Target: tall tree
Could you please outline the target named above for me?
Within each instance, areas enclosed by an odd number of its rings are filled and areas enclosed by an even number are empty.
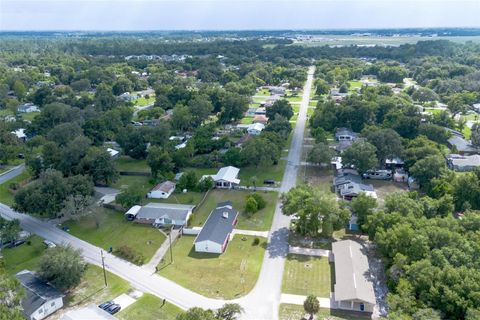
[[[361,140],[356,140],[349,149],[345,150],[342,156],[342,163],[344,167],[348,167],[352,166],[360,172],[358,173],[363,173],[375,167],[378,162],[377,159],[375,146],[374,146],[368,142]]]
[[[314,315],[318,313],[320,309],[320,304],[316,296],[314,295],[309,295],[304,302],[303,307],[304,305],[304,309],[309,315],[310,313],[310,319],[313,319]]]

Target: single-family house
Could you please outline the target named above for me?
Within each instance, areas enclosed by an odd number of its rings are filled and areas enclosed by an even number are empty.
[[[469,155],[478,153],[480,150],[474,146],[472,145],[471,141],[467,140],[462,136],[457,134],[453,134],[447,141],[448,143],[451,148],[455,148],[458,153],[462,155]]]
[[[394,158],[387,158],[385,161],[385,168],[390,170],[394,170],[396,168],[403,168],[405,163],[404,162],[401,158],[397,157],[392,157]]]
[[[20,128],[10,132],[15,135],[18,139],[24,142],[27,140],[27,136],[25,132],[27,130],[24,128]]]
[[[347,310],[351,310],[365,312],[373,312],[376,303],[376,299],[372,281],[369,275],[370,271],[368,259],[361,244],[351,240],[332,242],[332,250],[335,269],[335,281],[333,299],[337,304],[338,308]]]
[[[247,130],[248,134],[256,136],[256,135],[260,135],[263,130],[264,130],[265,126],[263,123],[256,123],[249,125],[249,126]]]
[[[272,95],[278,95],[282,96],[285,95],[286,91],[286,88],[282,86],[266,86],[268,87],[264,87],[269,90]]]
[[[165,181],[153,187],[147,194],[147,198],[163,199],[167,199],[175,190],[176,184],[173,182],[169,181]]]
[[[335,192],[339,192],[343,185],[345,185],[351,182],[360,183],[362,183],[362,179],[358,172],[356,170],[352,169],[340,169],[342,170],[338,170],[337,174],[333,179],[333,188]]]
[[[120,155],[120,152],[119,151],[112,148],[107,148],[106,151],[111,155],[109,156],[113,159],[118,159]]]
[[[264,107],[260,107],[256,109],[255,110],[254,115],[265,115],[266,113],[266,108]]]
[[[221,188],[230,189],[240,184],[240,179],[239,181],[238,176],[240,169],[232,166],[229,166],[220,168],[216,175],[206,175],[201,178],[202,179],[209,177],[211,177],[215,183],[215,188]]]
[[[335,139],[338,141],[354,141],[358,138],[358,134],[347,128],[337,128],[335,135]]]
[[[447,164],[450,169],[461,172],[472,171],[480,167],[480,155],[476,154],[472,155],[467,155],[451,154],[446,157],[447,161]]]
[[[215,253],[220,254],[225,252],[233,230],[237,222],[239,212],[232,207],[232,202],[228,201],[226,202],[218,203],[216,208],[211,212],[194,242],[195,250],[197,252]]]
[[[259,123],[266,124],[268,122],[269,118],[264,115],[255,115],[252,121],[254,123]]]
[[[171,204],[167,203],[150,203],[143,206],[134,206],[125,213],[126,218],[131,221],[142,224],[150,224],[156,227],[163,227],[172,225],[176,227],[181,227],[186,225],[195,207],[194,205]]]
[[[473,110],[478,113],[480,113],[480,103],[474,103],[472,106]]]
[[[346,200],[351,200],[355,197],[356,197],[361,193],[363,193],[368,196],[376,199],[377,195],[373,186],[361,183],[351,181],[347,183],[342,185],[339,189],[340,194],[343,199]]]
[[[40,110],[38,106],[32,103],[25,103],[17,107],[17,112],[21,113],[25,113],[40,112]]]
[[[21,301],[21,303],[25,317],[30,320],[40,320],[45,318],[52,314],[59,309],[63,307],[63,299],[64,295],[57,289],[52,286],[38,277],[32,272],[27,270],[23,270],[16,274],[16,277],[25,290],[25,296]]]
[[[132,94],[128,92],[126,92],[122,93],[119,97],[123,100],[129,102],[137,100],[138,97],[136,95],[132,95]]]

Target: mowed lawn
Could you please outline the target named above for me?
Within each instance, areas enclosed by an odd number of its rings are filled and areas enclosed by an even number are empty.
[[[9,206],[13,205],[14,201],[14,196],[15,195],[10,192],[9,187],[11,184],[16,183],[20,184],[24,181],[30,178],[30,174],[29,174],[28,170],[26,170],[16,177],[13,178],[7,181],[2,184],[0,184],[0,202]]]
[[[121,156],[121,157],[114,161],[114,162],[116,166],[117,170],[121,171],[136,172],[146,172],[150,173],[150,168],[147,163],[148,162],[144,159],[134,159],[128,156]]]
[[[256,186],[263,186],[263,181],[269,179],[273,180],[277,182],[281,182],[283,178],[285,167],[287,162],[284,160],[280,160],[278,164],[266,167],[259,166],[259,167],[252,166],[241,168],[239,174],[240,184],[246,186],[253,186],[252,177],[256,177]],[[289,144],[287,144],[286,148],[289,148]]]
[[[320,311],[316,314],[315,319],[320,320],[363,320],[370,319],[369,315],[362,314],[358,312],[352,312],[341,310],[330,309],[320,308]],[[299,320],[308,319],[308,315],[304,310],[303,306],[299,305],[287,304],[281,304],[279,308],[279,320]]]
[[[122,311],[114,316],[122,320],[145,320],[149,319],[170,320],[175,320],[177,315],[183,312],[183,310],[167,302],[162,308],[162,299],[150,294],[145,293],[144,295],[140,297],[137,301],[125,309],[121,310]]]
[[[191,236],[184,236],[177,240],[173,247],[174,264],[170,264],[169,258],[158,266],[159,274],[179,284],[205,296],[214,298],[233,299],[244,295],[253,289],[259,275],[265,251],[266,244],[266,240],[262,239],[258,245],[253,245],[254,237],[248,236],[235,236],[228,246],[225,253],[221,254],[203,253],[195,253],[193,244],[195,237]]]
[[[70,233],[75,236],[101,248],[108,250],[110,247],[117,248],[123,245],[127,245],[143,255],[145,258],[145,262],[148,262],[166,238],[159,230],[147,225],[136,224],[125,220],[124,213],[104,208],[98,208],[95,214],[84,217],[77,221],[69,221],[63,224],[70,228]]]
[[[122,189],[127,189],[128,187],[132,187],[138,190],[144,195],[146,195],[152,188],[154,186],[152,182],[150,177],[144,176],[120,176],[118,180],[112,185],[113,188]]]
[[[270,229],[278,196],[276,192],[258,192],[265,200],[267,204],[265,208],[249,216],[244,213],[245,200],[248,195],[252,193],[251,191],[241,190],[225,190],[215,189],[210,191],[206,199],[194,212],[190,221],[190,226],[202,226],[208,217],[211,211],[216,207],[219,202],[228,201],[232,201],[234,208],[240,212],[240,214],[236,228],[248,230],[267,231]]]
[[[327,257],[318,257],[289,254],[286,261],[282,286],[282,292],[290,294],[303,295],[308,295],[312,294],[320,297],[329,298],[330,294],[333,290],[334,278],[334,271],[333,264],[330,264]]]
[[[37,236],[33,235],[27,239],[27,243],[14,248],[8,248],[2,249],[2,254],[4,258],[6,265],[7,272],[13,275],[23,270],[37,270],[42,255],[46,250],[46,246],[42,243],[43,239]],[[29,240],[30,244],[27,244]]]

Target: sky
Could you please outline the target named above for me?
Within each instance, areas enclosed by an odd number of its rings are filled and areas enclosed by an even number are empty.
[[[0,31],[91,30],[131,31],[154,30],[246,30],[305,29],[397,28],[424,27],[480,27],[480,0],[315,0],[275,0],[129,0],[7,0],[0,0]]]

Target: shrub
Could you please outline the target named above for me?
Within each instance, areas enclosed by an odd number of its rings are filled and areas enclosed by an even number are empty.
[[[114,254],[121,258],[122,258],[131,262],[138,265],[142,265],[143,264],[145,259],[143,255],[137,252],[132,248],[126,245],[124,245],[114,250]]]
[[[258,211],[258,205],[256,201],[253,197],[249,196],[246,199],[245,212],[248,214],[254,213]]]
[[[253,241],[252,245],[255,246],[259,245],[260,241],[261,240],[257,237],[255,237]]]
[[[261,210],[266,207],[266,203],[265,199],[259,194],[257,193],[253,193],[249,195],[249,196],[254,198],[257,203],[258,210]]]

